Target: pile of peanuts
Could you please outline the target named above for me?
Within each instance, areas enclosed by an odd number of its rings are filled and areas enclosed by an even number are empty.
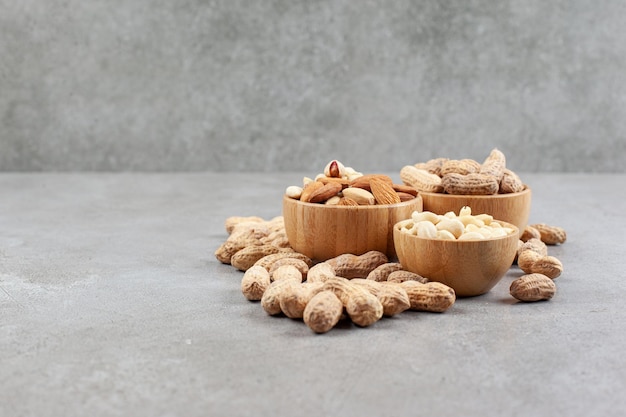
[[[294,185],[288,186],[285,191],[286,196],[303,202],[342,206],[374,205],[379,204],[394,204],[414,199],[417,195],[417,190],[411,186],[404,184],[395,184],[390,176],[379,174],[364,174],[344,165],[340,161],[332,160],[324,167],[324,172],[319,174],[313,179],[305,176],[302,186]]]
[[[425,162],[404,166],[400,172],[400,177],[404,184],[411,186],[421,192],[440,193],[459,195],[487,195],[522,192],[525,188],[524,183],[516,173],[506,167],[506,157],[499,149],[493,149],[482,163],[476,161],[472,159],[463,159],[459,160],[444,158],[436,158]]]
[[[493,220],[493,216],[486,214],[472,215],[471,208],[466,206],[459,211],[458,217],[455,212],[449,212],[443,215],[439,215],[429,211],[417,212],[413,212],[411,218],[403,221],[399,224],[401,232],[415,235],[419,237],[436,239],[457,240],[478,240],[505,236],[514,232],[512,228],[504,226],[497,221]]]
[[[390,261],[384,253],[371,251],[361,255],[346,254],[318,263],[286,246],[275,246],[281,239],[267,239],[271,235],[279,235],[280,217],[266,221],[258,217],[231,217],[225,222],[229,237],[215,252],[216,258],[244,272],[241,282],[241,291],[245,298],[251,301],[259,301],[265,312],[270,315],[283,315],[290,318],[302,320],[314,333],[324,333],[332,329],[342,320],[348,320],[360,327],[367,327],[384,317],[394,316],[407,310],[444,313],[456,300],[455,290],[441,283],[431,282],[417,274],[404,270],[400,263]]]

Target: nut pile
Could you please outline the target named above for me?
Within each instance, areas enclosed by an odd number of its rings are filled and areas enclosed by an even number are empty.
[[[455,303],[456,295],[452,288],[437,282],[431,282],[417,274],[403,270],[402,265],[396,262],[390,262],[386,255],[377,251],[371,251],[361,255],[345,254],[316,264],[306,256],[294,251],[283,243],[280,227],[282,218],[278,217],[268,221],[255,217],[231,217],[226,220],[226,227],[229,237],[215,252],[216,258],[224,263],[229,263],[244,272],[241,282],[241,290],[244,297],[251,301],[259,301],[265,312],[270,315],[282,315],[294,319],[301,319],[314,333],[326,333],[344,318],[361,327],[367,327],[384,317],[390,317],[408,310],[443,313]]]
[[[506,157],[499,149],[493,149],[482,163],[469,159],[458,160],[445,158],[436,158],[425,162],[404,166],[400,172],[400,177],[404,184],[412,187],[422,192],[443,193],[458,195],[489,195],[522,192],[525,188],[524,183],[516,173],[506,167]]]
[[[485,214],[472,215],[471,208],[466,206],[459,211],[458,217],[455,212],[449,212],[443,215],[439,215],[429,211],[418,212],[416,211],[412,213],[411,219],[404,220],[400,224],[400,231],[421,237],[433,239],[460,240],[479,240],[496,237],[505,236],[514,232],[512,228],[504,226],[497,221],[493,220],[493,216]]]
[[[293,185],[286,187],[285,196],[305,202],[331,205],[350,206],[384,204],[394,204],[413,199],[417,196],[417,190],[410,185],[394,183],[390,176],[379,174],[363,174],[350,167],[345,167],[340,161],[332,160],[326,166],[323,173],[318,174],[314,179],[304,177],[302,186]]]

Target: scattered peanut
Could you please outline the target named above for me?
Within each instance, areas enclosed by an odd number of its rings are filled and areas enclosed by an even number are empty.
[[[376,251],[370,251],[361,255],[347,254],[340,255],[334,258],[324,261],[333,268],[337,276],[350,279],[351,278],[366,278],[374,269],[383,264],[388,262],[388,258],[384,253]]]
[[[531,302],[551,299],[556,294],[556,284],[548,277],[539,273],[531,273],[518,278],[511,283],[510,290],[510,294],[515,298],[521,301],[527,302]]]
[[[306,306],[303,313],[303,320],[311,330],[317,333],[325,333],[332,329],[339,321],[343,312],[343,305],[340,299],[336,296],[334,292],[329,290],[324,290],[313,296]]]

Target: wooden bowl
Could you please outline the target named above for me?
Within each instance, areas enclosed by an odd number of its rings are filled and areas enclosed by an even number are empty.
[[[469,206],[472,210],[472,214],[488,214],[499,220],[510,223],[516,226],[521,233],[527,225],[530,213],[531,205],[531,189],[526,186],[525,190],[517,193],[489,195],[454,195],[439,193],[433,193],[419,192],[423,199],[423,210],[433,212],[437,214],[443,214],[452,211],[458,215],[460,209],[465,206]]]
[[[302,253],[315,260],[322,261],[347,253],[358,255],[374,250],[384,253],[391,259],[396,257],[393,238],[393,226],[401,220],[409,218],[414,211],[422,212],[422,200],[419,195],[414,199],[397,204],[362,206],[336,206],[303,202],[284,196],[283,201],[283,214],[287,236],[291,247],[298,252]]]
[[[433,239],[426,238],[400,231],[400,222],[393,227],[395,247],[399,261],[406,270],[416,273],[433,281],[439,281],[453,288],[459,297],[482,295],[489,291],[497,284],[510,268],[516,255],[519,231],[515,225],[498,220],[503,226],[513,228],[514,232],[507,235],[495,238],[479,240],[455,240]]]

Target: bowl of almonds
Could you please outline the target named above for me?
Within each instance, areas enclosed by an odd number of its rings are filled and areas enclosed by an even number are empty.
[[[418,274],[432,281],[438,281],[454,289],[459,297],[482,295],[492,289],[502,278],[511,267],[517,254],[519,235],[519,230],[515,225],[495,219],[489,214],[473,215],[471,207],[464,207],[457,213],[449,212],[444,215],[437,214],[430,211],[415,212],[408,218],[397,223],[393,229],[395,247],[398,259],[405,269]]]
[[[528,222],[531,206],[531,190],[514,171],[507,168],[505,155],[499,149],[493,149],[482,163],[471,159],[461,159],[435,158],[425,162],[404,166],[399,173],[402,182],[417,189],[422,197],[424,210],[440,214],[455,212],[466,206],[472,207],[475,212],[486,213],[497,219],[513,224],[522,232]]]
[[[381,174],[362,174],[334,159],[326,165],[323,172],[312,179],[304,177],[302,185],[287,186],[283,199],[283,214],[286,232],[291,248],[317,261],[323,261],[344,254],[360,255],[370,251],[380,251],[392,259],[396,256],[393,238],[393,226],[399,221],[407,218],[415,211],[421,211],[423,206],[421,197],[414,188],[405,184],[396,184],[389,176]]]

